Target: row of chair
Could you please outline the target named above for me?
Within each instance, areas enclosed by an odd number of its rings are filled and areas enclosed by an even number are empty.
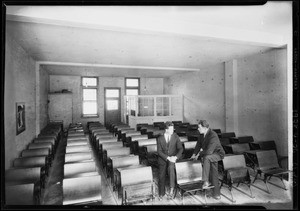
[[[64,174],[62,183],[63,195],[63,205],[102,205],[102,197],[101,176],[98,171],[91,144],[90,143],[88,135],[85,135],[83,127],[81,123],[71,123],[69,126],[67,140],[65,146]]]
[[[19,158],[16,158],[13,162],[13,167],[5,171],[5,181],[6,203],[8,205],[36,205],[40,204],[40,198],[42,194],[42,191],[45,187],[46,178],[47,178],[50,166],[55,154],[56,149],[59,142],[63,138],[63,133],[62,122],[49,122],[45,128],[41,130],[40,134],[35,138],[28,144],[27,148],[22,151]]]
[[[152,168],[148,166],[141,164],[140,161],[139,156],[133,154],[131,147],[127,146],[127,144],[116,137],[120,137],[121,133],[119,133],[121,129],[130,128],[129,126],[123,123],[113,123],[109,125],[108,130],[117,138],[111,140],[99,138],[99,160],[101,160],[102,165],[105,172],[110,181],[114,191],[116,192],[117,196],[122,198],[122,204],[127,205],[138,201],[153,200],[154,196],[154,186]],[[128,134],[124,136],[126,138],[133,137]],[[130,131],[135,131],[133,130],[127,130]]]

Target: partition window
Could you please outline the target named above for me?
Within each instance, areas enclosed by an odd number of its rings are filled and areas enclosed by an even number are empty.
[[[95,77],[82,77],[82,116],[85,117],[98,117],[98,107],[97,103],[98,89],[98,79]]]
[[[138,78],[125,78],[125,95],[139,95],[140,85],[140,79]],[[130,107],[129,106],[129,103],[127,98],[126,103],[126,108]],[[130,105],[133,107],[131,107],[135,112],[135,105]],[[129,109],[127,109],[126,114],[128,115],[130,113]]]

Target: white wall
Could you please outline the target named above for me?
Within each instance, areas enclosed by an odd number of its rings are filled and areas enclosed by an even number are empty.
[[[220,63],[220,64],[215,65],[208,68],[202,69],[198,72],[190,73],[186,73],[175,75],[169,78],[165,79],[164,90],[165,94],[179,94],[184,96],[183,101],[183,105],[184,109],[183,113],[184,117],[184,121],[194,124],[198,122],[196,120],[205,119],[209,122],[211,127],[214,128],[224,130],[225,128],[225,123],[224,112],[225,108],[224,101],[224,64]]]
[[[117,87],[121,88],[121,119],[124,115],[124,105],[125,83],[125,77],[98,77],[99,86],[98,89],[98,108],[99,118],[81,118],[82,110],[82,101],[81,80],[81,76],[73,76],[53,75],[49,75],[49,92],[61,91],[63,89],[67,89],[73,93],[73,122],[81,122],[84,124],[89,121],[99,121],[104,124],[104,87],[112,87],[116,88]],[[150,95],[155,94],[163,94],[163,78],[140,78],[140,94],[146,94]]]
[[[268,52],[237,60],[237,67],[238,77],[237,81],[238,93],[237,99],[238,103],[238,134],[243,135],[252,135],[255,140],[275,140],[279,154],[282,155],[288,155],[288,144],[287,101],[287,49],[276,49]]]
[[[36,97],[35,90],[35,61],[30,57],[28,55],[21,46],[14,41],[8,34],[6,34],[5,57],[5,68],[4,103],[5,139],[5,169],[12,167],[12,161],[20,155],[20,152],[26,148],[28,143],[35,137],[36,128],[35,97]],[[25,102],[25,131],[16,136],[16,102]]]
[[[39,109],[40,113],[39,118],[39,126],[40,130],[41,130],[46,127],[47,124],[49,119],[48,116],[48,100],[49,82],[49,75],[45,69],[41,66],[39,72],[39,81],[40,79],[39,86],[40,84],[39,101],[40,104]]]
[[[194,123],[199,119],[204,119],[208,120],[212,128],[219,128],[225,132],[231,132],[233,127],[237,136],[252,135],[255,141],[270,140],[275,140],[280,155],[288,155],[288,136],[287,85],[287,49],[275,49],[271,51],[250,56],[246,58],[242,58],[213,66],[203,69],[198,72],[181,74],[165,79],[164,90],[166,94],[184,94],[184,121]],[[225,85],[225,79],[227,84]]]

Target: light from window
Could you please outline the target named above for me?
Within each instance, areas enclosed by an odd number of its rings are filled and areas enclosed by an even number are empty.
[[[139,79],[126,79],[126,87],[138,87],[139,85]]]
[[[83,109],[82,108],[83,116],[96,116],[97,114],[97,91],[98,81],[96,77],[82,77],[82,101],[83,101],[82,105]]]
[[[82,85],[87,87],[88,86],[97,86],[97,78],[91,78],[86,77],[82,78]]]
[[[84,101],[88,101],[93,100],[91,101],[96,101],[97,97],[97,90],[95,89],[83,89],[83,99]]]
[[[118,89],[114,90],[110,89],[108,90],[106,90],[106,97],[119,97],[119,90]]]
[[[97,113],[97,103],[95,102],[83,102],[83,114],[86,115],[96,115]]]
[[[126,95],[138,95],[138,89],[126,89]]]
[[[106,100],[107,105],[106,106],[107,110],[118,110],[118,100]]]

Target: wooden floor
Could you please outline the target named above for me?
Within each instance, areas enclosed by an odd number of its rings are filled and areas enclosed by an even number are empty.
[[[227,206],[244,206],[248,207],[257,206],[261,206],[267,209],[293,209],[292,189],[289,185],[287,181],[285,181],[286,187],[289,187],[287,191],[272,185],[268,185],[272,194],[265,193],[266,187],[262,180],[257,180],[254,185],[251,186],[252,193],[255,198],[249,198],[250,193],[248,187],[242,184],[239,187],[232,190],[232,194],[236,201],[235,203],[232,202],[230,192],[226,186],[221,189],[221,200],[216,200],[212,198],[207,198],[206,204],[203,194],[199,192],[194,195],[190,195],[188,194],[184,196],[184,205],[183,205],[179,195],[174,199],[169,200],[165,199],[161,201],[158,200],[157,180],[158,176],[158,169],[152,166],[153,173],[153,177],[155,181],[155,199],[152,201],[141,202],[134,205],[167,206],[177,205],[184,206],[188,205],[195,206],[204,206],[221,207],[227,208]],[[49,175],[46,181],[46,188],[42,191],[41,204],[44,205],[62,205],[62,187],[64,156],[64,150],[66,142],[65,138],[59,143],[53,163],[50,169]],[[102,179],[102,195],[103,205],[117,206],[121,208],[121,200],[113,190],[109,178],[108,180],[103,170],[101,164],[96,160],[98,171]],[[277,184],[282,185],[281,181],[275,177],[270,180]],[[253,181],[254,172],[251,172],[252,178]],[[95,159],[96,158],[95,153],[93,151]]]

